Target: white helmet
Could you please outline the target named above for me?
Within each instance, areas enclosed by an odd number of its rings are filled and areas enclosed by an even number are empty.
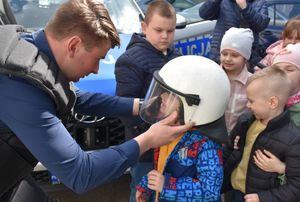
[[[227,75],[219,65],[210,59],[201,56],[190,55],[186,56],[181,56],[174,59],[165,64],[160,71],[154,72],[153,79],[149,88],[144,102],[141,107],[140,115],[143,120],[149,123],[154,123],[164,118],[169,115],[174,111],[177,110],[179,114],[178,123],[183,124],[189,122],[193,122],[197,125],[204,125],[215,121],[223,116],[228,103],[230,91],[230,84]]]

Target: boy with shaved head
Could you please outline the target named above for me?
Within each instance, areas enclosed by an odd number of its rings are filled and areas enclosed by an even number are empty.
[[[300,197],[300,178],[298,174],[300,171],[300,131],[290,119],[289,112],[285,109],[285,105],[291,92],[291,83],[285,72],[277,68],[268,68],[257,72],[248,79],[247,86],[247,95],[248,101],[247,106],[252,113],[243,114],[239,119],[237,124],[231,132],[231,141],[225,149],[224,156],[225,163],[224,170],[225,175],[223,188],[225,192],[234,188],[234,197],[232,201],[244,201],[248,202],[271,201],[299,201]],[[279,173],[267,172],[259,168],[255,163],[254,154],[256,150],[269,151],[286,162],[286,169],[287,183],[280,186]],[[233,148],[235,136],[241,136],[238,145],[238,150]]]

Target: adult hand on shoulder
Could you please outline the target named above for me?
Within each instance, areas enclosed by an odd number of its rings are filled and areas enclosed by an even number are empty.
[[[266,150],[265,150],[262,152],[261,150],[257,150],[255,151],[254,160],[256,165],[261,169],[267,172],[276,172],[280,174],[286,173],[285,172],[285,163],[281,162],[277,157],[270,152]]]
[[[241,9],[245,9],[247,6],[247,0],[236,0],[236,2]]]
[[[245,202],[260,202],[258,195],[259,194],[254,194],[256,193],[252,194],[248,194],[244,196]]]
[[[193,125],[193,123],[188,123],[184,125],[177,126],[173,125],[177,118],[177,112],[173,112],[171,115],[160,121],[152,125],[147,131],[140,135],[135,138],[134,139],[138,142],[140,149],[140,154],[141,154],[148,150],[152,148],[157,148],[163,145],[167,144],[171,142],[175,139],[181,134],[185,132],[190,129]]]

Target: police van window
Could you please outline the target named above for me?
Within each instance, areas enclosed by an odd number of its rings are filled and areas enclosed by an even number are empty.
[[[175,0],[173,4],[176,9],[177,7],[177,14],[181,15],[181,16],[185,17],[186,20],[188,24],[198,22],[203,20],[199,15],[199,8],[201,7],[205,0],[177,0],[177,1]]]
[[[176,10],[177,11],[179,12],[197,5],[198,4],[204,1],[205,0],[175,0],[171,2],[174,7]]]
[[[22,25],[27,28],[31,28],[35,29],[40,28],[45,26],[45,25],[58,7],[61,4],[63,0],[40,0],[36,1],[28,0],[8,0],[8,2],[15,18],[18,24]]]
[[[269,25],[279,27],[283,27],[289,18],[296,16],[300,11],[300,4],[294,3],[296,4],[278,4],[270,6],[268,9],[270,20],[270,21]]]
[[[289,18],[296,17],[294,16],[300,15],[300,3],[295,3],[292,7],[290,11],[289,12]]]
[[[15,18],[18,24],[22,25],[27,28],[38,29],[44,27],[48,21],[57,9],[65,0],[7,0]],[[142,29],[140,28],[139,11],[134,6],[131,0],[99,0],[104,4],[108,11],[119,33],[129,33],[138,32]]]
[[[127,33],[140,32],[141,30],[139,12],[130,1],[121,1],[105,0],[103,2],[109,13],[111,18],[119,33]]]

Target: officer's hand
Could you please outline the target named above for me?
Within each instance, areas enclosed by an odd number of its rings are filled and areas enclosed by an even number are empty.
[[[157,148],[163,145],[168,144],[178,137],[181,134],[185,132],[190,129],[193,125],[193,123],[189,123],[184,125],[176,126],[175,127],[174,123],[177,119],[178,112],[173,112],[171,115],[160,121],[152,125],[147,131],[140,135],[135,138],[135,139],[138,143],[140,148],[140,154],[141,154],[148,150],[152,148]]]

